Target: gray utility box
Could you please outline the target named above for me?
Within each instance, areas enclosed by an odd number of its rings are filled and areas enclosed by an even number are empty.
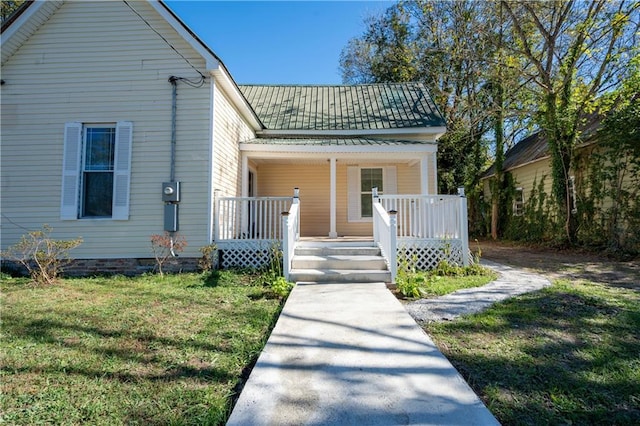
[[[180,202],[180,182],[164,182],[162,185],[162,198],[164,202]]]
[[[164,230],[170,232],[175,232],[179,231],[179,222],[178,218],[179,206],[178,204],[171,204],[169,203],[164,205]]]

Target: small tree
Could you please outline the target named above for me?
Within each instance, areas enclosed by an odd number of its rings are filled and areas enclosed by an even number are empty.
[[[166,231],[161,235],[157,234],[151,235],[151,245],[159,275],[164,276],[163,267],[169,258],[177,256],[176,253],[182,252],[187,245],[187,243],[184,237],[176,233],[170,233]]]
[[[57,280],[64,267],[70,263],[69,251],[79,246],[83,241],[81,237],[71,240],[53,240],[50,235],[53,228],[45,224],[41,230],[31,231],[27,234],[22,236],[20,242],[10,247],[3,255],[10,259],[22,264],[27,270],[34,284],[39,285],[53,285]]]

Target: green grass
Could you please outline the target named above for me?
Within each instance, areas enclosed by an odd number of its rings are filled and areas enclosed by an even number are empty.
[[[640,424],[640,294],[637,290],[611,287],[585,282],[558,281],[548,289],[515,298],[496,305],[487,311],[449,323],[431,323],[425,326],[440,348],[484,401],[501,423],[506,425],[581,424],[633,425]]]
[[[34,288],[23,279],[4,278],[1,285],[2,321],[2,420],[8,424],[223,424],[228,416],[234,394],[243,374],[255,362],[281,309],[281,300],[273,297],[266,287],[251,285],[252,277],[225,271],[208,277],[194,274],[124,278],[67,279],[54,287]]]
[[[396,281],[396,296],[402,298],[431,298],[445,295],[461,289],[483,286],[496,279],[498,275],[494,271],[476,264],[466,267],[453,266],[446,262],[441,262],[435,270],[429,271],[411,271],[401,270],[398,274]]]

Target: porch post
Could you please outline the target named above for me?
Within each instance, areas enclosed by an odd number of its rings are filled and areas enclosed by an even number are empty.
[[[389,216],[389,225],[390,223],[389,232],[390,232],[389,239],[390,243],[389,264],[391,275],[391,282],[394,283],[396,282],[397,270],[397,210],[391,210],[388,212]]]
[[[248,197],[249,186],[248,172],[249,174],[248,162],[248,158],[246,154],[242,153],[241,156],[241,197]],[[249,225],[248,214],[249,214],[247,202],[240,203],[242,207],[241,216],[241,222],[242,232],[246,235],[248,235],[249,229]]]
[[[425,195],[429,195],[429,168],[428,157],[425,155],[420,158],[420,168],[421,172],[420,177],[420,182],[421,194]]]
[[[337,238],[336,223],[336,158],[332,157],[330,160],[330,227],[329,238]]]

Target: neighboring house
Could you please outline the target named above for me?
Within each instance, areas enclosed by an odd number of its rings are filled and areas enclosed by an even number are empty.
[[[511,204],[511,214],[515,216],[523,215],[525,205],[530,198],[533,191],[538,190],[542,182],[541,188],[550,197],[552,193],[552,179],[551,158],[547,139],[543,131],[538,131],[521,140],[505,153],[503,172],[510,173],[515,187]],[[600,117],[591,117],[581,129],[581,142],[576,149],[588,156],[588,150],[594,148],[594,135],[600,123]],[[481,177],[485,199],[490,203],[491,197],[491,181],[496,172],[494,163]],[[570,170],[570,196],[573,201],[573,209],[576,210],[576,176],[582,176],[582,170]]]
[[[181,257],[196,260],[200,247],[215,242],[222,249],[227,241],[282,240],[280,212],[290,207],[295,186],[300,189],[300,236],[372,236],[372,186],[384,194],[436,194],[436,140],[445,132],[445,123],[424,86],[419,83],[346,86],[238,86],[218,57],[161,1],[39,1],[27,3],[17,16],[2,27],[2,249],[15,243],[28,231],[49,224],[56,239],[83,237],[84,243],[72,252],[73,258],[97,261],[97,268],[135,268],[138,260],[151,257],[150,235],[177,230],[189,243]],[[411,225],[413,234],[428,235],[416,225]],[[437,238],[450,238],[454,234],[442,230]]]

